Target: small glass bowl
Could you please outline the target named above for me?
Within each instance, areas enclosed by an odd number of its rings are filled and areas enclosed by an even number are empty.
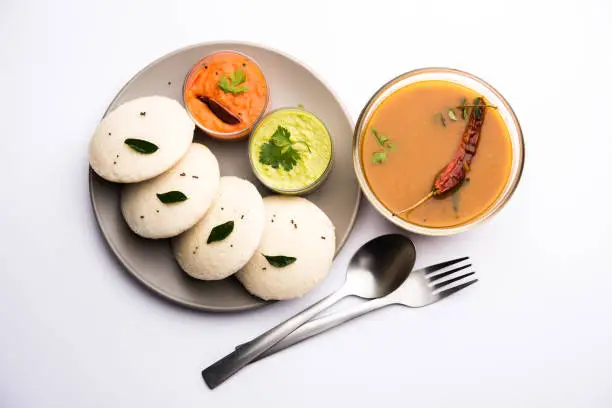
[[[252,155],[253,143],[253,137],[250,138],[248,152],[251,168],[257,179],[265,186],[269,189],[277,193],[285,195],[305,195],[313,193],[316,189],[320,187],[326,179],[333,168],[334,158],[334,141],[325,123],[313,113],[300,107],[301,108],[281,108],[271,111],[259,120],[253,130],[252,135],[256,134],[258,128],[271,116],[280,112],[299,112],[306,113],[312,116],[322,125],[325,130],[326,134],[330,141],[330,158],[326,167],[322,174],[315,180],[311,183],[302,187],[294,189],[288,189],[276,186],[260,174],[254,164]]]
[[[197,126],[204,132],[214,138],[222,140],[240,140],[246,137],[253,129],[258,122],[268,111],[270,103],[270,87],[263,71],[257,61],[248,55],[234,50],[219,50],[207,55],[198,61],[191,69],[185,78],[183,86],[183,103],[188,114]],[[198,120],[192,113],[188,106],[186,98],[187,96],[187,87],[192,77],[205,62],[213,56],[222,53],[231,53],[240,55],[254,63],[263,75],[266,86],[266,100],[261,112],[255,120],[248,127],[232,132],[223,132],[210,129],[201,124]]]
[[[522,131],[518,119],[509,104],[500,93],[485,81],[471,74],[458,70],[446,68],[424,68],[408,72],[393,79],[381,87],[372,97],[363,109],[357,121],[353,139],[353,158],[354,168],[361,188],[367,198],[377,211],[391,222],[407,231],[424,235],[439,236],[452,235],[467,231],[489,219],[501,209],[508,201],[514,192],[520,180],[524,164],[525,149]],[[448,227],[428,227],[411,223],[400,217],[396,216],[377,199],[365,177],[360,150],[367,126],[374,112],[386,99],[396,91],[410,84],[430,80],[440,80],[452,82],[468,87],[485,97],[491,104],[496,105],[508,129],[511,143],[512,157],[510,174],[502,191],[493,203],[479,215],[462,224]]]

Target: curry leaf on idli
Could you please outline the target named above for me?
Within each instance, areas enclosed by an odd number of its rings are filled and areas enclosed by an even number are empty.
[[[297,260],[297,259],[298,258],[279,255],[280,256],[270,256],[263,254],[262,254],[271,265],[275,267],[280,268],[285,267],[293,263]]]
[[[190,229],[204,216],[214,200],[219,186],[220,178],[218,162],[213,153],[204,145],[197,143],[192,143],[186,154],[178,163],[165,173],[152,179],[143,182],[124,185],[121,192],[121,208],[122,214],[130,229],[143,238],[159,239],[174,237]],[[180,175],[184,174],[196,174],[200,176],[198,180]],[[153,157],[163,153],[162,149]],[[142,159],[149,159],[147,155]]]
[[[231,176],[221,177],[217,195],[214,202],[205,215],[195,226],[173,240],[172,245],[175,258],[183,270],[189,275],[197,279],[206,280],[218,280],[223,279],[239,271],[252,258],[259,246],[263,235],[265,222],[265,211],[262,197],[255,186],[247,180]],[[222,231],[229,232],[229,220],[233,220],[231,234],[223,239]],[[215,244],[210,244],[210,238],[220,238]]]
[[[257,252],[237,274],[237,278],[250,293],[265,300],[282,300],[295,298],[304,295],[326,276],[330,268],[335,251],[335,236],[333,223],[321,209],[305,198],[282,196],[269,196],[263,199],[266,223],[263,235]]]
[[[165,204],[177,203],[178,202],[186,201],[188,198],[185,194],[180,191],[168,191],[170,192],[162,193],[158,193],[157,196],[160,201]]]
[[[158,146],[148,141],[141,139],[132,138],[128,138],[123,142],[135,151],[140,153],[147,154],[152,154],[158,150]]]
[[[207,240],[207,244],[214,242],[221,241],[228,237],[232,232],[234,228],[234,221],[229,221],[222,224],[216,226],[212,229],[210,234]]]

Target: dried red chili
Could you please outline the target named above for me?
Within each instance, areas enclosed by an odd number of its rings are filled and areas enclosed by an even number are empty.
[[[461,143],[456,152],[453,158],[435,179],[432,190],[433,196],[441,195],[453,189],[463,182],[466,174],[470,167],[473,158],[476,152],[486,112],[484,99],[479,97],[475,101],[474,105],[476,106],[472,111],[465,128]]]
[[[484,121],[487,104],[483,97],[479,97],[474,100],[474,106],[469,117],[459,146],[453,158],[440,172],[435,178],[432,189],[428,195],[415,204],[408,208],[395,213],[395,215],[411,211],[432,197],[440,196],[453,190],[460,187],[464,180],[467,172],[470,170],[470,166],[477,149]]]

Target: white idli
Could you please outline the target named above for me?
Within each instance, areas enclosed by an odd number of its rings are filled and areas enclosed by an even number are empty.
[[[235,273],[247,263],[258,247],[261,240],[264,228],[264,207],[262,198],[254,185],[248,181],[235,177],[221,177],[219,189],[216,199],[204,217],[196,225],[173,240],[173,248],[176,259],[184,271],[194,278],[206,280],[216,280],[223,279]],[[213,229],[221,225],[228,227],[233,221],[233,228],[228,236],[223,240],[207,243]]]
[[[138,184],[126,184],[122,190],[121,201],[121,207],[124,218],[131,229],[137,234],[146,238],[167,238],[175,236],[194,226],[204,215],[215,198],[219,183],[220,174],[217,160],[211,151],[203,145],[197,143],[193,143],[183,158],[169,171],[153,179]],[[188,198],[184,201],[169,203],[164,203],[158,195],[170,192],[179,192]]]
[[[176,164],[187,151],[192,141],[195,125],[183,107],[176,100],[159,96],[150,96],[136,99],[123,104],[108,114],[99,124],[92,137],[89,147],[89,159],[92,169],[100,176],[109,181],[123,183],[139,182],[158,176]],[[138,139],[154,144],[159,149],[149,154],[137,152],[126,143],[126,139]]]
[[[243,269],[237,273],[237,277],[249,292],[265,300],[283,300],[301,296],[310,290],[328,274],[335,252],[335,232],[333,224],[324,212],[311,202],[304,198],[280,196],[270,196],[263,199],[266,214],[264,234],[259,248]],[[295,257],[295,262],[283,267],[273,266],[265,256]]]

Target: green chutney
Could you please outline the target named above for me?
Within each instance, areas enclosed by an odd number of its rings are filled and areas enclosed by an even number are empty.
[[[323,122],[311,113],[299,108],[284,108],[269,113],[255,128],[250,138],[249,153],[252,166],[255,173],[262,183],[276,192],[293,194],[311,191],[323,181],[330,169],[332,158],[332,141],[328,131]],[[260,158],[262,147],[265,143],[271,143],[271,137],[281,126],[289,132],[291,145],[299,154],[296,164],[288,171],[281,165],[275,167],[261,162]]]

